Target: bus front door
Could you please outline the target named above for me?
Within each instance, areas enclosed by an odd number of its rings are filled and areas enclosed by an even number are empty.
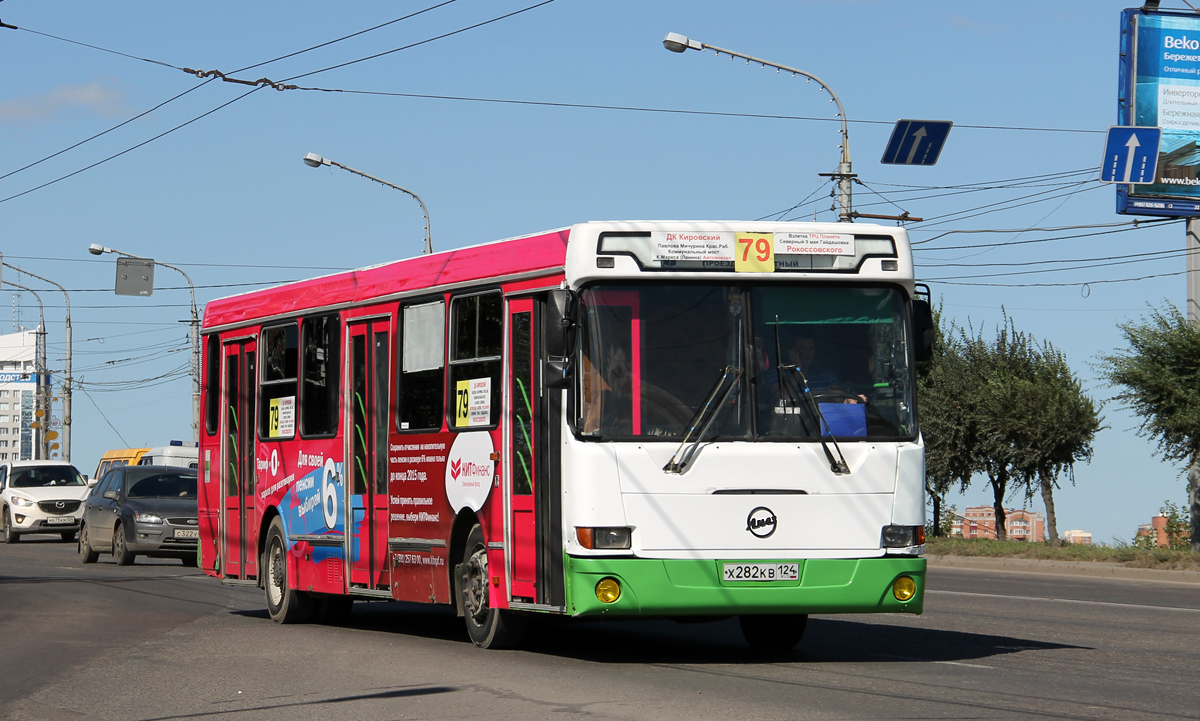
[[[348,332],[348,375],[346,411],[346,486],[348,579],[351,588],[371,590],[390,590],[390,567],[388,563],[388,512],[387,477],[389,341],[390,319],[374,319],[350,324]]]
[[[510,299],[509,304],[509,341],[510,357],[507,394],[509,400],[506,437],[509,453],[508,461],[504,465],[507,470],[509,497],[511,592],[513,597],[530,602],[537,602],[538,558],[538,526],[535,500],[538,472],[537,434],[541,429],[534,426],[540,414],[536,412],[540,397],[535,374],[536,358],[533,340],[534,316],[534,301],[530,299]]]
[[[225,344],[223,354],[224,367],[221,467],[224,517],[221,522],[221,552],[223,577],[229,579],[252,579],[257,577],[257,518],[254,499],[255,461],[255,405],[257,378],[255,365],[256,343],[254,339],[239,339]]]

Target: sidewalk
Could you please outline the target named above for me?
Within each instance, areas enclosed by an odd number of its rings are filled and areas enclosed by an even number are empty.
[[[1134,580],[1161,581],[1200,585],[1200,572],[1185,570],[1164,570],[1127,567],[1121,564],[1096,562],[1092,563],[1014,558],[937,555],[927,555],[928,566],[932,568],[954,568],[1094,577]]]

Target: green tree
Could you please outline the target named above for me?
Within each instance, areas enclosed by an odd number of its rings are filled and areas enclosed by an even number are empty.
[[[1039,346],[1029,345],[1032,363],[1032,376],[1021,385],[1025,401],[1021,413],[1025,431],[1016,460],[1017,475],[1028,499],[1039,493],[1046,509],[1049,543],[1056,546],[1062,543],[1058,533],[1053,494],[1060,476],[1065,473],[1074,484],[1074,464],[1079,461],[1090,461],[1093,454],[1092,444],[1096,433],[1104,426],[1098,403],[1084,392],[1081,382],[1071,369],[1064,355],[1047,340]]]
[[[1175,307],[1168,304],[1161,309],[1152,307],[1148,317],[1119,325],[1128,346],[1100,359],[1100,369],[1111,385],[1125,388],[1115,397],[1141,418],[1140,435],[1154,439],[1158,445],[1157,452],[1166,459],[1191,466],[1188,473],[1191,526],[1191,549],[1200,553],[1200,455],[1200,330]]]
[[[949,524],[945,521],[942,507],[946,494],[955,486],[965,490],[978,467],[975,451],[978,442],[977,415],[977,394],[972,392],[973,383],[962,352],[961,331],[952,324],[944,325],[945,317],[940,307],[934,310],[935,339],[932,358],[918,367],[918,406],[925,449],[926,488],[933,505],[931,531],[934,536],[946,535]]]

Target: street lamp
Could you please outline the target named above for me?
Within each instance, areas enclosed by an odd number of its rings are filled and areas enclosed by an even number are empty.
[[[66,353],[65,358],[63,400],[63,429],[61,446],[62,450],[61,456],[64,461],[71,461],[72,391],[72,331],[71,312],[69,296],[64,287],[53,281],[4,262],[3,265],[55,286],[63,293],[66,305],[65,332]]]
[[[169,268],[180,273],[188,283],[191,301],[191,336],[192,348],[191,371],[193,382],[193,414],[192,423],[194,440],[199,441],[199,427],[198,423],[200,404],[199,340],[198,332],[199,322],[193,282],[186,272],[173,265],[131,254],[97,244],[91,244],[88,249],[91,254],[96,255],[110,253],[129,258],[149,261],[157,265]]]
[[[313,153],[307,153],[303,160],[306,165],[314,168],[332,165],[407,194],[414,198],[420,205],[424,215],[425,223],[425,244],[423,254],[432,254],[429,216],[426,205],[420,197],[411,191],[404,188],[372,176],[339,163]]]
[[[760,64],[764,68],[768,66],[791,73],[793,76],[800,75],[818,83],[821,88],[830,95],[831,101],[836,104],[841,122],[841,159],[836,173],[829,174],[838,179],[840,215],[841,222],[852,222],[851,189],[852,178],[851,163],[846,115],[840,101],[834,92],[822,81],[814,75],[799,69],[775,63],[700,42],[676,33],[669,33],[663,41],[664,47],[671,52],[682,53],[690,49],[701,51],[713,50],[718,57],[723,54]]]

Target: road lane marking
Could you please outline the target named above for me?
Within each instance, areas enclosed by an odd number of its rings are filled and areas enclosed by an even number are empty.
[[[1194,613],[1200,613],[1200,609],[1194,608],[1158,606],[1153,605],[1095,601],[1059,598],[1020,596],[1016,595],[934,590],[927,589],[925,594],[933,594],[982,597],[1032,601],[1039,601],[1112,607],[1145,609]]]

